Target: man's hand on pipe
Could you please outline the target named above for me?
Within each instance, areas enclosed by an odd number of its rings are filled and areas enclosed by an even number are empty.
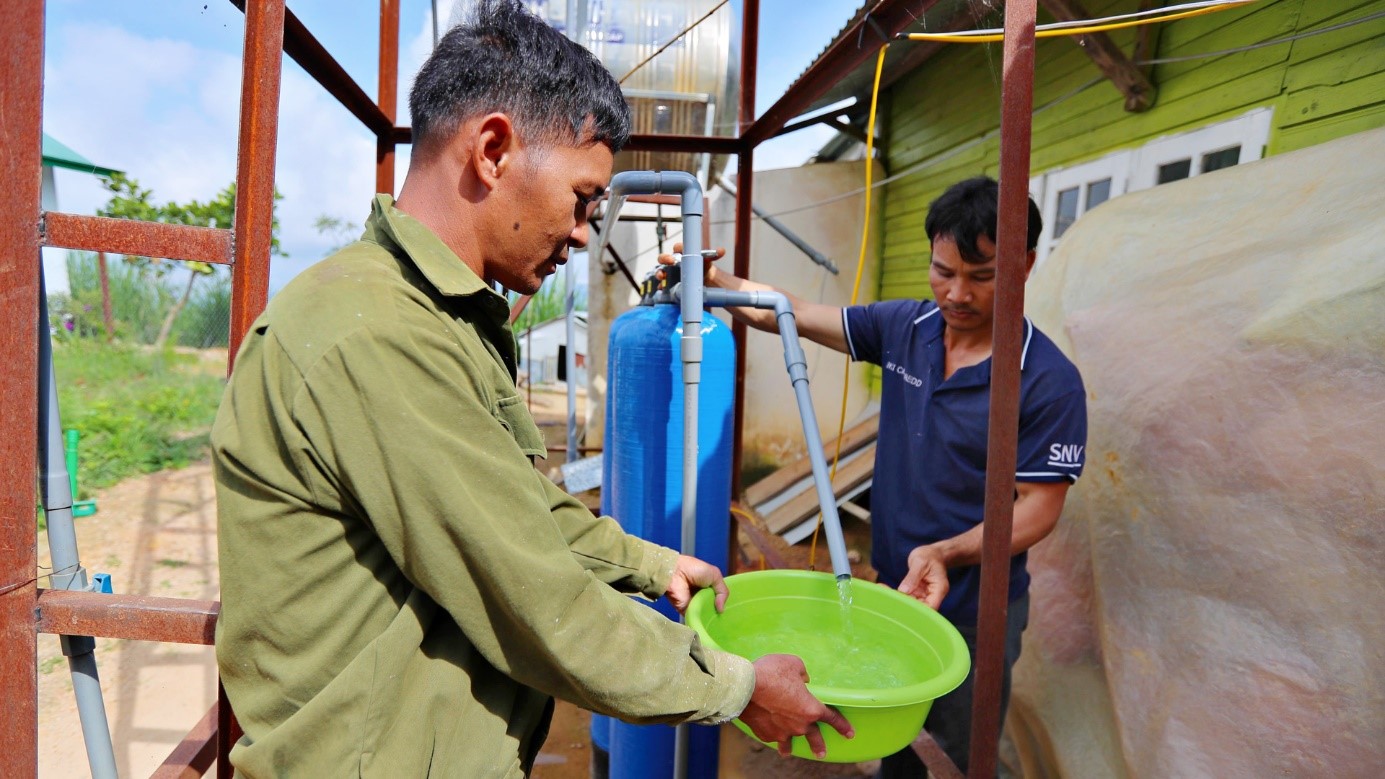
[[[912,550],[908,557],[908,572],[898,587],[899,591],[926,603],[936,611],[940,607],[949,589],[950,585],[943,556],[938,549],[930,545],[923,545]]]
[[[755,687],[749,703],[739,718],[762,741],[776,744],[781,756],[789,756],[794,736],[805,736],[814,755],[820,758],[825,756],[826,748],[818,722],[828,723],[846,738],[854,737],[854,730],[842,714],[817,700],[805,687],[810,678],[801,659],[793,655],[771,654],[754,661]]]
[[[666,591],[666,596],[680,614],[685,613],[693,594],[699,589],[710,587],[716,592],[715,605],[717,612],[722,612],[729,593],[721,572],[717,567],[697,558],[679,554],[673,575]]]
[[[726,251],[724,247],[716,248],[713,262],[704,262],[704,285],[713,286],[712,280],[719,271],[713,264],[714,260],[719,260],[725,257]],[[684,248],[683,243],[674,243],[672,254],[658,254],[658,263],[662,265],[677,265]],[[664,274],[660,271],[661,280]]]

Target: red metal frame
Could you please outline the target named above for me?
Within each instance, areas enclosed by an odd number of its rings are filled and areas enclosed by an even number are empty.
[[[224,264],[232,264],[232,231],[228,229],[178,225],[52,212],[45,212],[39,221],[42,246]]]
[[[280,0],[229,0],[246,13],[235,229],[230,230],[141,223],[41,211],[40,196],[44,0],[14,0],[0,37],[9,65],[0,70],[0,149],[0,174],[9,187],[9,208],[0,213],[0,365],[11,366],[0,378],[0,546],[0,698],[6,706],[8,725],[0,760],[0,776],[31,776],[37,772],[36,631],[200,644],[212,643],[219,603],[37,589],[33,500],[35,459],[38,257],[42,245],[231,264],[232,272],[231,354],[267,302],[281,57],[286,52],[377,136],[376,181],[378,191],[393,191],[396,144],[411,142],[411,129],[395,126],[397,102],[399,0],[380,0],[379,89],[373,101]],[[983,541],[982,584],[971,762],[973,776],[991,776],[996,760],[1013,492],[1023,300],[1023,265],[1033,77],[1035,0],[1012,0],[1007,4],[1000,179],[999,266],[988,468]],[[874,55],[877,45],[903,30],[921,15],[918,0],[882,0],[849,28],[762,117],[754,113],[759,30],[759,0],[744,0],[738,137],[636,135],[630,150],[737,154],[739,175],[734,248],[735,274],[749,276],[754,152],[842,77]],[[219,700],[173,752],[155,776],[199,776],[216,757],[219,776],[230,776],[229,749],[240,734],[222,691]],[[733,331],[738,347],[734,460],[738,476],[743,430],[745,329],[738,322]],[[935,775],[955,778],[961,774],[925,733],[913,746]]]
[[[37,707],[36,635],[32,615],[37,592],[36,567],[35,499],[37,408],[38,303],[40,279],[40,243],[36,227],[41,195],[41,89],[43,66],[43,0],[19,0],[8,5],[6,24],[0,25],[0,49],[6,52],[7,64],[0,68],[0,103],[5,119],[0,125],[0,176],[7,186],[7,208],[0,210],[0,367],[0,469],[0,690],[7,721],[3,746],[0,750],[0,777],[26,777],[37,773]]]

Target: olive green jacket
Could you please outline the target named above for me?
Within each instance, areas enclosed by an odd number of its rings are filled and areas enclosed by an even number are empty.
[[[212,433],[218,502],[222,609],[215,643],[224,686],[246,735],[230,754],[238,773],[251,776],[517,777],[527,775],[545,735],[554,695],[591,710],[638,722],[724,721],[742,711],[754,685],[750,663],[702,646],[693,632],[621,594],[663,595],[674,570],[676,553],[627,535],[609,518],[598,519],[533,468],[531,457],[545,455],[544,442],[515,386],[516,351],[505,299],[491,290],[432,233],[380,195],[362,239],[307,270],[275,296],[242,345]]]

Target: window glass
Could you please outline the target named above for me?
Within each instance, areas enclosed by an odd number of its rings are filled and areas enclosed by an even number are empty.
[[[1238,164],[1241,149],[1239,145],[1230,148],[1202,155],[1202,172],[1205,173],[1233,166]]]
[[[1087,191],[1086,204],[1084,212],[1092,209],[1109,199],[1112,182],[1109,178],[1087,184]]]
[[[1076,219],[1077,215],[1079,188],[1075,187],[1058,192],[1057,201],[1057,215],[1054,234],[1055,238],[1061,237]]]
[[[1188,178],[1191,173],[1191,159],[1184,159],[1161,165],[1158,167],[1158,171],[1156,184],[1159,185],[1170,182]]]

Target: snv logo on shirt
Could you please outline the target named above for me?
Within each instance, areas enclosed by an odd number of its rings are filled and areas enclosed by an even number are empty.
[[[1077,467],[1081,465],[1085,446],[1080,445],[1055,443],[1050,446],[1050,454],[1049,465],[1061,467]]]

